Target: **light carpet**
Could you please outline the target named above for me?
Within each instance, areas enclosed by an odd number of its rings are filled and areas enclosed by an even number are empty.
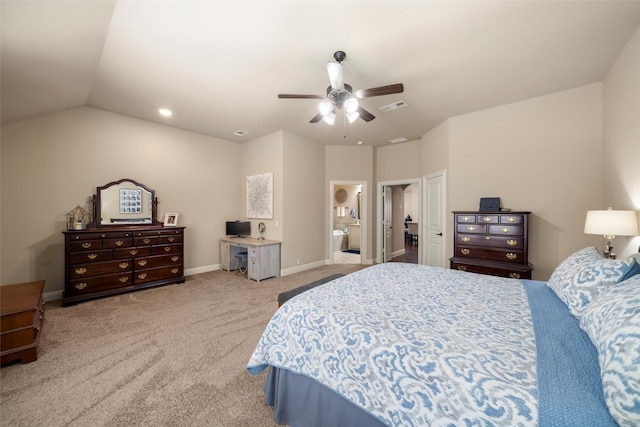
[[[334,264],[283,277],[270,279],[257,283],[235,274],[218,271],[189,276],[184,284],[164,286],[86,302],[64,308],[58,303],[48,303],[37,360],[32,363],[7,365],[0,370],[0,424],[4,426],[236,426],[248,427],[275,426],[272,408],[264,404],[263,384],[267,373],[252,377],[245,368],[264,328],[277,309],[277,294],[333,274],[347,274],[363,267],[359,265]]]

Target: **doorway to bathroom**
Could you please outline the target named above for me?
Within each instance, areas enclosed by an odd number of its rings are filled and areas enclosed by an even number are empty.
[[[366,259],[367,238],[366,225],[366,183],[361,181],[332,181],[330,185],[329,220],[329,259],[331,264],[364,264]]]

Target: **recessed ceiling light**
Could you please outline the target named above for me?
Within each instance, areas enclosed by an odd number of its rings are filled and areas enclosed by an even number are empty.
[[[391,143],[395,143],[406,142],[407,140],[407,138],[403,137],[397,137],[399,138],[395,138],[388,141]]]
[[[239,136],[241,137],[246,135],[247,133],[248,135],[248,132],[244,130],[238,130],[234,132],[234,135]]]
[[[172,111],[166,108],[161,108],[157,111],[159,111],[159,114],[165,117],[171,117],[172,115]]]
[[[362,141],[357,141],[358,146],[359,145],[363,145],[365,143]]]

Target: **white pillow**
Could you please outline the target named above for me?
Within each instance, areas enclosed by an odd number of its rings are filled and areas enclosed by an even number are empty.
[[[621,426],[640,426],[640,274],[610,288],[598,295],[584,311],[580,323],[581,327],[588,334],[598,351],[605,400],[612,416]]]
[[[640,267],[634,257],[623,260],[604,258],[595,247],[588,247],[574,253],[562,262],[553,273],[547,284],[568,307],[570,312],[579,319],[583,311],[596,296],[601,291],[640,272]]]

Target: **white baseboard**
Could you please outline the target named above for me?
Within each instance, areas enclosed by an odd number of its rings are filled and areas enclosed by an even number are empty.
[[[301,265],[300,265],[290,268],[283,270],[281,270],[281,276],[285,276],[297,273],[308,270],[314,268],[326,265],[326,261],[317,261],[317,262]]]
[[[44,292],[43,295],[43,300],[46,302],[61,300],[63,297],[63,290],[56,290],[58,291]]]

